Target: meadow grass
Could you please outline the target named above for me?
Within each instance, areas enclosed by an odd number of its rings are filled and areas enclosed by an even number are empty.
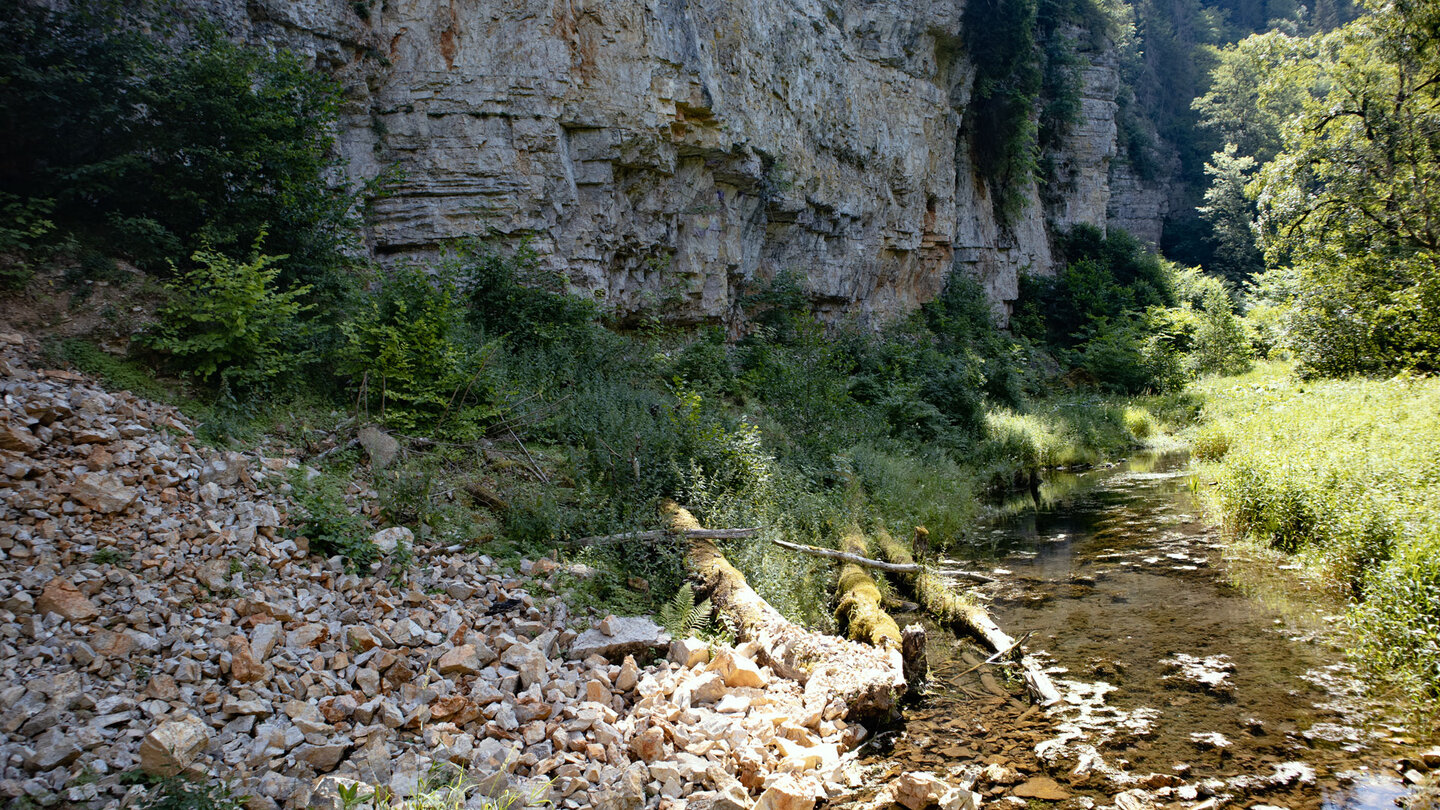
[[[1201,424],[1191,432],[1196,454],[1215,478],[1214,505],[1225,530],[1234,537],[1250,539],[1295,556],[1311,575],[1351,600],[1350,621],[1361,657],[1416,697],[1440,695],[1440,454],[1440,380],[1413,378],[1299,381],[1284,363],[1267,363],[1240,377],[1202,379],[1192,389],[1206,399]]]

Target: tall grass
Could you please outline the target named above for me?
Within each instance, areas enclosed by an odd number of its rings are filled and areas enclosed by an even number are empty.
[[[1247,537],[1295,555],[1317,577],[1352,600],[1351,622],[1364,658],[1394,676],[1416,695],[1440,695],[1440,455],[1440,379],[1297,381],[1287,365],[1271,363],[1241,377],[1205,380],[1194,387],[1207,398],[1203,425],[1196,431],[1197,455],[1208,460],[1217,482],[1215,501],[1226,530],[1236,536]]]

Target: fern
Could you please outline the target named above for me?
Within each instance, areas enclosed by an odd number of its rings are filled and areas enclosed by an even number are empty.
[[[709,598],[696,605],[694,591],[691,583],[687,582],[682,585],[670,602],[661,606],[659,613],[659,622],[673,638],[683,638],[701,633],[710,623],[712,608]]]

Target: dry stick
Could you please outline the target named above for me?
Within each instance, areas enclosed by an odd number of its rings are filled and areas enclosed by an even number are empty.
[[[548,478],[540,468],[533,458],[524,444],[519,438],[512,428],[509,431],[511,437],[520,447],[531,464],[532,468],[544,483],[549,484]]]
[[[803,553],[833,559],[841,560],[894,573],[918,573],[923,569],[917,564],[898,564],[884,562],[863,557],[853,554],[829,549],[792,543],[772,538],[771,542],[784,548]]]
[[[966,580],[984,584],[996,582],[995,578],[982,573],[960,569],[950,568],[937,568],[933,572],[939,576]]]
[[[622,533],[611,535],[587,537],[572,541],[572,545],[585,546],[602,545],[630,540],[645,540],[660,539],[667,536],[683,536],[691,540],[717,540],[740,539],[752,537],[759,533],[759,527],[723,529],[691,529],[679,531],[661,530]]]
[[[1033,634],[1034,630],[1025,633],[1022,637],[1003,649],[996,652],[984,661],[969,668],[955,676],[956,679],[963,677],[983,667],[994,663],[1018,647],[1029,639]]]

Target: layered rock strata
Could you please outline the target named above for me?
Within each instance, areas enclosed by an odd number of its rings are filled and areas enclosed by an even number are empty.
[[[994,190],[974,174],[964,135],[974,71],[962,44],[960,0],[796,0],[512,0],[303,0],[197,0],[239,36],[300,51],[344,81],[348,98],[339,136],[352,174],[367,180],[394,166],[396,181],[375,206],[368,237],[376,255],[395,258],[431,253],[448,240],[479,236],[513,246],[526,239],[549,267],[621,314],[656,310],[675,320],[739,323],[745,287],[787,270],[802,275],[816,310],[832,318],[888,316],[910,310],[935,295],[957,265],[981,279],[997,306],[1015,297],[1019,272],[1050,272],[1054,232],[1081,222],[1105,226],[1112,211],[1131,229],[1157,232],[1162,198],[1127,175],[1118,200],[1109,181],[1115,156],[1116,56],[1109,49],[1081,55],[1082,114],[1061,148],[1048,157],[1057,166],[1056,183],[1020,189],[1031,205],[1014,225],[1002,225],[993,211]]]

